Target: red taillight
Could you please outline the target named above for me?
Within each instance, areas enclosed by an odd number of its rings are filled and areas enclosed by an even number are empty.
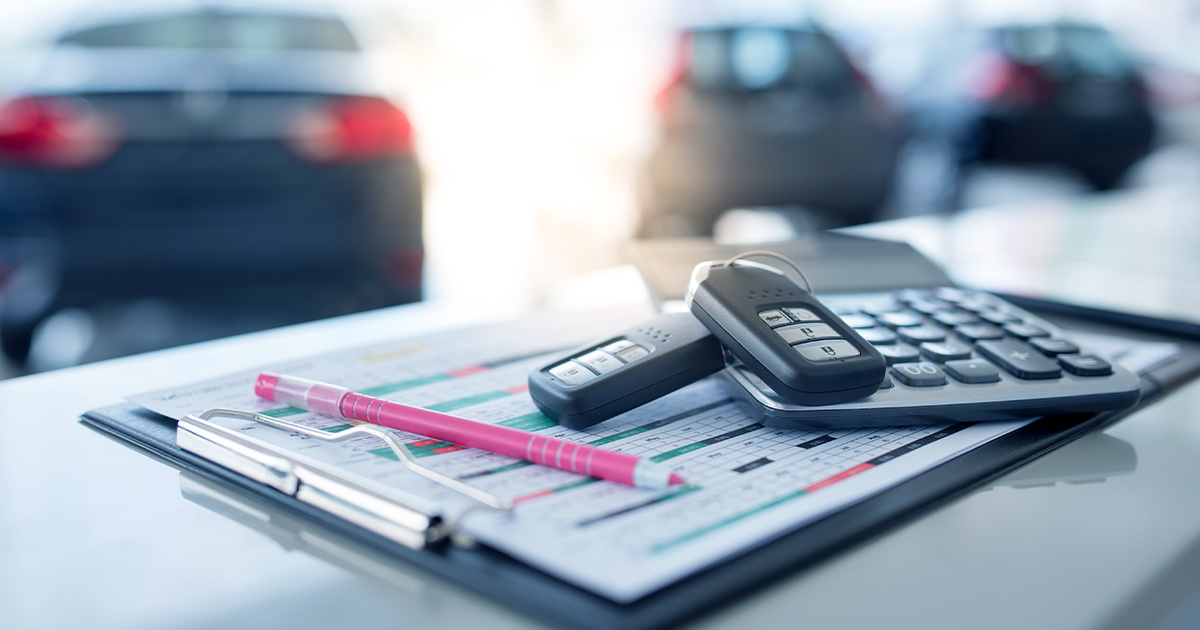
[[[35,97],[19,97],[0,106],[0,160],[24,166],[44,167],[62,170],[72,170],[94,167],[108,159],[119,145],[118,125],[113,118],[97,111],[82,99]]]
[[[693,45],[693,38],[691,33],[684,32],[678,37],[672,59],[672,64],[663,86],[655,95],[653,99],[654,106],[660,115],[666,115],[671,100],[679,85],[683,83],[687,74],[690,63]]]
[[[978,79],[972,86],[972,95],[978,100],[988,102],[999,102],[1020,105],[1034,105],[1046,102],[1053,96],[1053,86],[1040,72],[1036,67],[1018,64],[1001,56],[988,57],[981,65]]]
[[[335,100],[317,108],[302,111],[295,116],[289,130],[289,146],[304,159],[321,164],[364,161],[384,156],[410,154],[413,149],[413,130],[407,115],[398,107],[383,98],[348,97]]]

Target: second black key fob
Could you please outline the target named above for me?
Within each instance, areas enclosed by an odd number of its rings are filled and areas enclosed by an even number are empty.
[[[884,358],[874,347],[806,290],[774,267],[736,258],[731,260],[700,263],[693,272],[686,299],[690,310],[718,339],[726,348],[786,401],[801,405],[825,405],[851,401],[874,393],[883,382],[887,366]]]
[[[716,372],[725,366],[724,353],[716,339],[705,326],[689,313],[672,313],[658,316],[622,333],[579,348],[533,371],[529,377],[529,392],[540,411],[560,424],[575,429],[585,428],[651,401]]]

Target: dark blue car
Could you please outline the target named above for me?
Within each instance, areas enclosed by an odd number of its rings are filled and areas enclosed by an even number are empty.
[[[6,353],[19,360],[26,354],[36,324],[55,310],[119,299],[155,296],[249,309],[275,309],[280,324],[420,299],[423,255],[421,176],[409,117],[371,77],[360,43],[342,18],[318,12],[252,10],[231,4],[171,11],[165,9],[88,19],[59,35],[30,82],[0,102],[0,333]]]

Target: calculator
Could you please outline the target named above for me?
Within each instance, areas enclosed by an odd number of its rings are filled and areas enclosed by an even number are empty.
[[[839,404],[807,406],[786,402],[744,365],[735,362],[720,373],[767,427],[776,428],[839,428],[1001,420],[1055,414],[1099,411],[1132,407],[1138,401],[1140,380],[1134,373],[1082,347],[1056,326],[996,296],[980,291],[944,287],[865,293],[821,295],[822,302],[884,356],[888,366],[883,384],[873,395]]]

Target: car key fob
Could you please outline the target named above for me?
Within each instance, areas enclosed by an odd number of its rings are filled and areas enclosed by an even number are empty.
[[[883,382],[887,366],[884,357],[855,331],[801,286],[773,267],[736,257],[728,261],[712,261],[700,264],[694,269],[686,299],[689,309],[731,353],[786,401],[801,405],[826,405],[850,401],[873,394]]]
[[[725,366],[724,353],[715,337],[690,313],[671,313],[658,316],[622,333],[579,348],[532,372],[528,379],[530,395],[542,413],[564,426],[575,429],[585,428],[651,401],[718,371]]]

